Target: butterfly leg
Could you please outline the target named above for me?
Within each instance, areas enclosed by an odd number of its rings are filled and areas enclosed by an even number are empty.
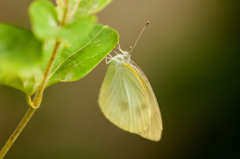
[[[118,55],[119,54],[116,50],[115,52],[115,49],[112,49],[114,50],[112,51]]]
[[[109,52],[108,56],[109,54],[110,58],[113,58]]]
[[[106,64],[109,64],[112,60],[113,58],[111,54],[110,53],[107,55],[111,57],[105,57],[106,61]],[[109,61],[107,60],[110,59]]]
[[[112,60],[112,58],[106,57],[105,56],[106,64],[109,64]],[[109,61],[108,62],[108,60],[109,60]]]
[[[123,54],[124,52],[121,48],[119,42],[117,45],[118,50],[122,52]]]

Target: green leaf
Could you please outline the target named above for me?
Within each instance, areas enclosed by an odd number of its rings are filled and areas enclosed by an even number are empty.
[[[33,94],[37,88],[40,84],[43,78],[43,74],[41,70],[38,65],[41,54],[41,42],[36,39],[30,31],[24,29],[9,25],[5,24],[0,24],[0,84],[2,84],[10,86],[20,90],[29,95]]]
[[[75,81],[80,79],[85,76],[97,66],[104,58],[116,45],[118,43],[119,39],[118,35],[116,31],[110,28],[98,24],[93,28],[87,37],[76,40],[66,42],[61,44],[58,54],[54,63],[53,68],[48,78],[47,87],[55,83],[62,82]],[[45,50],[44,54],[49,54],[53,48],[54,41],[49,41]],[[45,58],[43,60],[42,69],[44,70],[46,66],[46,62],[49,58],[49,55],[44,55]]]
[[[92,15],[100,11],[109,4],[112,0],[69,0],[68,2],[68,6],[66,6],[66,4],[64,0],[56,0],[57,5],[56,10],[57,10],[59,19],[61,20],[63,15],[63,11],[66,7],[68,8],[68,12],[66,20],[68,22],[72,20],[73,21],[78,18],[87,16]]]
[[[58,26],[58,23],[57,14],[55,10],[55,6],[49,1],[43,0],[37,0],[32,3],[29,8],[29,13],[32,25],[33,30],[36,36],[41,39],[54,38],[56,38],[55,37],[57,33],[60,29]]]

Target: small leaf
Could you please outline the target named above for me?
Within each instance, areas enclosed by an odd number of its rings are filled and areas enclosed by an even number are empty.
[[[97,13],[98,12],[108,5],[112,0],[81,0],[80,5],[79,3],[79,7],[77,11],[76,16],[85,16]],[[74,1],[78,1],[76,0],[71,0]]]
[[[62,20],[63,13],[65,8],[68,8],[68,11],[66,19],[67,22],[72,21],[74,21],[82,17],[92,15],[100,11],[109,4],[112,0],[69,0],[67,5],[65,0],[56,0],[57,5],[56,9],[58,14],[59,20]]]
[[[60,48],[58,55],[59,55],[56,60],[53,67],[51,74],[48,78],[48,82],[47,87],[55,83],[62,82],[75,81],[80,79],[85,76],[97,66],[104,58],[116,45],[119,39],[118,35],[116,31],[110,28],[97,24],[92,30],[87,37],[78,40],[74,42],[72,41],[68,43],[64,43]],[[54,42],[48,43],[49,50],[52,50]],[[46,57],[44,61],[48,61]]]
[[[55,10],[55,6],[49,1],[43,0],[39,0],[32,2],[32,3],[29,8],[30,19],[31,19],[33,30],[36,36],[41,39],[54,38],[59,30],[58,23],[57,14]]]
[[[0,24],[0,84],[7,85],[13,87],[22,91],[29,95],[33,94],[42,81],[43,74],[38,65],[41,54],[41,42],[36,39],[30,31],[24,29],[9,25],[5,24]]]

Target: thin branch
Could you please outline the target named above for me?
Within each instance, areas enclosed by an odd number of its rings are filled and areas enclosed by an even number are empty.
[[[32,106],[36,108],[38,108],[40,106],[42,98],[43,93],[47,82],[48,76],[50,72],[54,61],[59,47],[61,42],[59,41],[61,40],[56,40],[54,48],[51,56],[45,71],[44,73],[44,77],[42,82],[37,91],[34,98]]]
[[[63,26],[65,25],[67,15],[68,11],[68,6],[69,2],[68,4],[69,0],[66,0],[66,4],[65,5],[66,7],[64,11],[63,18],[60,25]]]
[[[32,107],[32,101],[31,96],[27,95],[26,94],[26,98],[28,105]]]
[[[6,154],[10,148],[22,131],[36,110],[40,106],[42,99],[43,93],[47,83],[48,77],[50,72],[56,56],[61,42],[59,39],[56,39],[55,45],[48,63],[45,71],[44,74],[43,80],[38,89],[33,100],[34,101],[32,101],[30,96],[26,96],[29,107],[30,106],[27,112],[18,126],[14,132],[4,146],[0,152],[0,159],[2,159]],[[65,21],[68,10],[68,8],[66,7],[64,13],[63,19],[60,25],[62,26],[65,25]],[[66,0],[66,6],[68,5],[68,0]]]
[[[2,159],[6,154],[12,145],[20,134],[30,119],[34,113],[36,109],[35,109],[31,107],[30,106],[27,112],[21,122],[16,129],[9,139],[4,146],[0,152],[0,159]]]

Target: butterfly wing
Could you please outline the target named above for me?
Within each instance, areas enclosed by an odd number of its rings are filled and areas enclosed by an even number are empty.
[[[108,68],[104,81],[100,90],[99,100],[99,104],[102,111],[107,118],[113,123],[119,127],[123,129],[132,133],[140,133],[147,129],[150,123],[150,116],[151,118],[150,110],[148,107],[147,101],[145,97],[145,91],[143,85],[140,80],[137,74],[128,66],[130,65],[120,64],[115,61],[112,61]]]
[[[145,130],[139,133],[136,133],[143,137],[154,141],[158,141],[161,139],[163,127],[162,124],[162,119],[160,111],[157,100],[154,93],[152,88],[147,78],[143,72],[137,65],[137,64],[132,61],[131,60],[131,64],[130,64],[136,73],[137,73],[140,78],[142,83],[143,83],[145,90],[145,96],[147,100],[148,106],[150,108],[151,114],[150,122],[149,127]]]

